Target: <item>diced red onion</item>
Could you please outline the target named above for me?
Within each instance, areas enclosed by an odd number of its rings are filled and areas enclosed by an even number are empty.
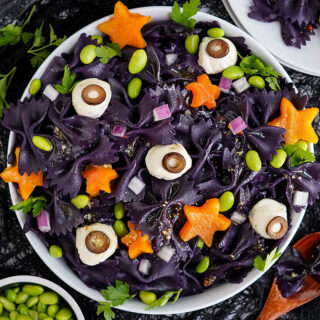
[[[114,124],[113,128],[112,129],[111,134],[114,136],[120,137],[124,137],[126,133],[127,128],[126,127],[126,126],[119,124]]]
[[[293,199],[293,205],[299,206],[303,206],[304,207],[308,205],[309,192],[299,191],[298,190],[294,192]]]
[[[238,224],[242,224],[246,219],[246,217],[245,216],[241,214],[236,211],[235,212],[234,211],[230,217],[230,218],[234,223]]]
[[[131,180],[128,185],[128,188],[134,192],[136,194],[140,194],[145,187],[146,184],[140,179],[136,176],[134,176]]]
[[[220,90],[225,93],[229,93],[231,87],[232,81],[233,80],[228,78],[222,77],[221,78],[219,84]]]
[[[138,271],[145,275],[148,275],[151,267],[151,262],[147,259],[142,259],[140,262],[138,270],[140,270]]]
[[[37,222],[39,230],[44,233],[49,232],[51,230],[50,219],[48,212],[45,210],[43,210],[37,217]]]
[[[154,109],[153,110],[154,121],[157,121],[169,118],[171,117],[171,113],[169,108],[168,105],[169,104],[167,104],[159,106]]]
[[[46,96],[52,101],[56,100],[59,94],[59,92],[50,84],[48,84],[45,89],[44,88],[43,94]]]
[[[166,54],[165,59],[166,64],[169,66],[170,66],[176,62],[178,57],[178,54],[174,53],[168,53],[170,54]]]
[[[246,124],[241,117],[242,116],[239,116],[233,120],[229,123],[229,127],[234,135],[237,134],[246,128],[247,126]]]
[[[168,263],[172,257],[175,252],[175,249],[170,246],[162,246],[158,252],[157,255],[159,258],[167,262]]]
[[[238,94],[239,94],[245,90],[250,87],[250,85],[247,80],[246,77],[243,77],[237,80],[232,83],[232,87],[235,89]]]

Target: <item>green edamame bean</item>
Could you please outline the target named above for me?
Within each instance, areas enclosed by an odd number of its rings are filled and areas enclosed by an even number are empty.
[[[0,320],[10,320],[8,317],[4,316],[0,316]]]
[[[113,225],[114,230],[116,234],[120,237],[121,237],[125,236],[128,232],[128,230],[125,224],[122,220],[116,220]]]
[[[20,287],[16,287],[12,289],[17,295],[20,291]]]
[[[47,306],[39,301],[37,305],[37,311],[40,313],[46,313],[47,307]]]
[[[210,37],[215,38],[219,38],[224,36],[224,34],[225,34],[223,29],[215,27],[216,28],[211,28],[207,31],[207,35]]]
[[[22,289],[23,292],[31,296],[38,296],[44,293],[44,288],[43,287],[39,285],[35,285],[27,284],[28,285],[24,285]]]
[[[277,154],[272,156],[272,161],[270,161],[270,165],[274,167],[275,168],[281,168],[285,162],[287,157],[287,153],[282,149],[277,149]]]
[[[96,46],[94,45],[87,45],[81,50],[80,55],[80,59],[83,64],[90,64],[96,57]]]
[[[43,292],[45,293],[41,294],[39,298],[41,303],[45,304],[46,305],[50,305],[57,304],[59,300],[58,295],[54,292]]]
[[[202,260],[197,264],[196,268],[196,272],[198,273],[202,273],[206,271],[208,269],[210,262],[209,258],[206,256],[204,256]]]
[[[19,315],[17,318],[17,320],[32,320],[32,318],[30,316],[26,315]]]
[[[265,81],[262,77],[258,76],[251,76],[248,81],[251,86],[259,89],[264,89],[265,87]]]
[[[70,309],[66,308],[61,308],[63,309],[60,309],[56,316],[56,319],[59,320],[68,320],[72,317],[72,313]]]
[[[192,54],[196,54],[198,52],[199,42],[199,36],[197,35],[190,35],[186,37],[185,42],[185,48],[188,53]]]
[[[199,238],[196,245],[198,248],[202,249],[204,245],[204,241],[200,238]]]
[[[133,54],[129,62],[128,68],[130,73],[132,74],[136,74],[143,70],[146,65],[148,59],[145,50],[141,49],[137,49]]]
[[[227,210],[231,209],[234,203],[234,196],[232,192],[228,191],[226,191],[220,196],[219,200],[220,204],[220,208],[219,211],[222,212],[229,211]]]
[[[22,291],[18,293],[15,301],[16,304],[21,304],[26,302],[29,297],[30,296],[26,293]]]
[[[9,312],[7,310],[3,310],[2,315],[0,316],[9,317]]]
[[[35,95],[36,94],[40,91],[41,87],[41,80],[39,79],[33,79],[31,83],[29,88],[29,92],[31,95]]]
[[[2,314],[3,310],[3,306],[1,302],[0,303],[0,316]]]
[[[39,313],[38,318],[38,320],[43,320],[49,316],[45,313]]]
[[[149,305],[158,299],[157,298],[157,297],[155,293],[151,291],[139,291],[139,296],[142,302],[148,305]]]
[[[20,314],[16,311],[11,311],[9,315],[10,320],[16,320],[19,315]]]
[[[120,202],[116,204],[115,203],[114,210],[114,214],[115,218],[119,220],[123,218],[125,213],[123,204],[124,203]]]
[[[223,71],[222,76],[226,78],[228,78],[234,80],[242,78],[244,75],[244,71],[238,66],[230,66]]]
[[[52,257],[57,258],[61,258],[63,256],[63,252],[61,247],[57,245],[51,245],[49,248],[49,252]]]
[[[77,195],[75,198],[71,199],[71,202],[76,208],[81,209],[85,208],[88,204],[90,199],[88,199],[90,198],[86,195],[79,194],[81,195]]]
[[[95,40],[96,38],[97,42],[98,45],[103,43],[103,39],[102,36],[98,35],[92,35],[91,38],[93,40]]]
[[[20,304],[17,308],[17,313],[18,311],[21,315],[25,315],[29,316],[29,311],[26,305],[22,304]]]
[[[29,310],[30,316],[32,319],[33,320],[38,320],[38,312],[34,310]]]
[[[32,297],[31,297],[27,300],[26,305],[29,309],[30,308],[38,303],[39,299],[38,296],[34,296]]]
[[[262,166],[261,160],[259,155],[257,151],[253,150],[251,150],[247,152],[245,159],[247,165],[250,170],[255,171],[260,171],[260,170]]]
[[[47,139],[43,137],[39,136],[33,136],[32,139],[33,144],[38,148],[44,151],[46,151],[48,152],[52,150],[52,146],[51,142]]]
[[[12,302],[14,302],[16,300],[16,296],[17,296],[15,292],[11,289],[6,289],[5,291],[5,295],[8,300]]]
[[[51,317],[47,317],[45,318],[43,319],[45,320],[55,320]]]
[[[55,317],[59,310],[59,306],[57,305],[50,305],[47,310],[47,312],[48,316],[53,317]]]
[[[14,303],[10,301],[6,298],[2,296],[1,295],[0,300],[1,304],[2,302],[3,308],[9,312],[13,311],[17,308],[15,308],[15,304]]]
[[[309,150],[308,149],[308,145],[307,141],[303,140],[298,140],[296,143],[297,147],[298,146],[305,151]]]
[[[131,79],[129,83],[128,84],[127,90],[128,96],[132,99],[134,99],[138,97],[140,93],[142,85],[142,82],[140,78],[134,77],[136,78]]]

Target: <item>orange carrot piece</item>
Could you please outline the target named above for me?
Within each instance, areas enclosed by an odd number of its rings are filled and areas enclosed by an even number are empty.
[[[281,102],[280,110],[281,114],[279,117],[268,123],[269,126],[273,126],[280,127],[286,129],[286,134],[284,134],[285,142],[287,144],[295,144],[299,139],[314,143],[318,143],[318,137],[315,131],[312,126],[313,121],[319,112],[319,108],[310,108],[302,110],[297,110],[291,102],[287,99],[283,98]]]
[[[193,95],[192,104],[191,102],[191,107],[197,108],[203,105],[210,109],[214,108],[216,105],[216,100],[219,98],[220,94],[220,88],[217,86],[212,84],[208,76],[209,75],[204,74],[197,77],[197,82],[193,82],[187,85],[185,89],[192,91]]]
[[[191,206],[184,206],[184,212],[188,220],[180,231],[179,235],[184,242],[188,241],[197,236],[199,236],[205,243],[209,247],[211,247],[213,240],[214,233],[217,231],[225,231],[231,224],[231,220],[220,214],[219,213],[219,208],[220,206],[219,199],[213,198],[206,201],[203,206],[199,207]]]
[[[83,177],[87,180],[86,188],[86,192],[92,196],[93,197],[97,196],[98,195],[100,190],[105,192],[107,193],[111,193],[110,182],[118,177],[118,176],[117,172],[113,169],[112,169],[110,165],[104,165],[102,166],[90,166],[85,169],[83,173]]]
[[[135,259],[137,257],[142,253],[153,253],[153,250],[150,243],[149,239],[149,235],[147,235],[141,236],[142,232],[139,230],[135,230],[136,226],[136,225],[130,222],[128,222],[128,226],[130,231],[128,234],[121,238],[121,242],[127,246],[128,248],[128,252],[129,256],[131,259]]]
[[[24,201],[29,198],[35,187],[43,185],[43,173],[40,169],[37,175],[34,171],[29,175],[25,172],[22,176],[18,171],[18,165],[19,159],[20,147],[17,147],[15,151],[16,159],[16,163],[14,166],[8,167],[0,174],[0,176],[6,183],[13,182],[18,184],[18,191]]]
[[[151,21],[151,17],[147,17],[137,13],[130,13],[127,7],[119,0],[114,7],[114,16],[108,20],[102,23],[98,27],[98,29],[108,35],[113,43],[118,43],[121,49],[122,48],[127,45],[129,45],[138,48],[143,48],[147,45],[143,37],[142,38],[141,30],[143,26]]]

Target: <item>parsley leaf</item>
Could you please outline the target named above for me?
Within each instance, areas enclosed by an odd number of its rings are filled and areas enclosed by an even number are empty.
[[[43,62],[50,54],[51,52],[48,50],[44,50],[33,54],[33,56],[30,60],[32,67],[36,68],[40,66]]]
[[[188,28],[194,28],[196,21],[192,16],[196,15],[199,10],[200,2],[200,0],[190,0],[189,2],[187,1],[183,4],[182,11],[178,3],[176,2],[175,1],[170,15],[172,19],[173,20],[179,24],[180,24]]]
[[[24,214],[32,210],[33,216],[34,217],[35,217],[43,211],[47,205],[47,201],[45,197],[43,196],[39,196],[37,197],[30,197],[26,200],[24,200],[17,204],[10,207],[11,210],[22,210]]]
[[[182,290],[181,288],[180,290],[176,291],[169,291],[165,292],[162,296],[152,303],[146,307],[146,310],[149,310],[158,307],[162,307],[167,304],[169,300],[173,297],[174,297],[172,303],[175,303],[178,299]]]
[[[301,164],[309,162],[314,162],[316,159],[314,154],[313,153],[303,149],[297,144],[293,144],[295,145],[283,145],[283,148],[286,152],[289,157],[290,155],[290,161],[291,167],[295,167]]]
[[[74,81],[76,76],[75,74],[71,74],[70,71],[69,67],[66,65],[64,68],[64,73],[61,85],[60,84],[56,84],[53,86],[57,89],[56,90],[63,94],[67,94],[67,93],[71,92],[75,84]]]
[[[254,267],[263,272],[269,267],[272,262],[273,261],[281,255],[281,253],[278,249],[278,247],[276,247],[268,254],[265,260],[260,256],[256,256],[254,260]]]
[[[111,305],[112,307],[112,303],[108,302],[106,302],[102,301],[101,303],[100,301],[97,310],[97,315],[101,315],[99,314],[103,313],[105,320],[110,320],[115,318],[115,314],[112,310]]]
[[[5,107],[7,108],[11,108],[6,100],[6,94],[14,75],[16,71],[16,67],[12,68],[7,74],[0,74],[0,118],[2,118],[4,109]]]
[[[276,92],[277,91],[281,89],[279,84],[277,78],[273,76],[268,76],[270,77],[266,77],[265,79],[271,89]]]
[[[109,59],[110,59],[116,56],[120,56],[121,58],[121,51],[118,43],[111,43],[107,45],[109,46],[101,46],[96,48],[95,50],[97,57],[99,57],[101,62],[105,64],[108,63]]]
[[[22,40],[24,44],[28,44],[30,41],[34,36],[34,34],[30,32],[23,32],[21,36]]]

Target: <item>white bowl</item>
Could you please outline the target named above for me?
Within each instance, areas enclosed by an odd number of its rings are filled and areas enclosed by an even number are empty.
[[[148,311],[145,311],[145,305],[136,299],[127,302],[118,308],[122,310],[138,313],[157,314],[172,314],[188,312],[214,305],[231,297],[243,290],[263,275],[259,270],[252,269],[242,283],[238,284],[221,283],[213,286],[200,294],[181,298],[174,304],[170,303],[164,307]],[[26,236],[35,250],[41,258],[54,273],[71,287],[90,298],[98,301],[103,299],[98,291],[90,288],[82,282],[74,271],[73,272],[64,259],[56,259],[50,256],[47,249],[35,233],[29,232]],[[199,12],[196,17],[198,21],[218,21],[225,31],[226,36],[240,36],[245,37],[247,45],[254,53],[276,69],[290,83],[291,79],[283,68],[277,61],[266,49],[250,36],[243,31],[231,24],[223,20],[203,12]],[[81,33],[92,34],[102,34],[96,27],[102,22],[111,17],[109,16],[92,23],[77,32],[70,37],[55,50],[40,67],[35,74],[33,78],[41,78],[41,76],[54,56],[61,55],[61,53],[71,51],[75,45]],[[152,21],[159,21],[168,20],[171,7],[144,7],[131,10],[133,12],[137,12],[147,16],[152,16]],[[292,220],[292,227],[289,231],[285,240],[279,248],[282,253],[290,242],[297,230],[304,216],[304,212],[298,213],[292,212],[291,216]],[[9,187],[13,204],[17,204],[21,200],[12,182]],[[18,211],[17,216],[22,227],[27,216]],[[14,134],[11,133],[9,140],[9,150],[12,148],[14,140]],[[29,96],[28,89],[29,85],[25,90],[22,99]]]
[[[26,284],[35,284],[40,285],[55,292],[66,301],[69,306],[73,311],[74,315],[75,315],[77,320],[85,320],[81,310],[76,302],[70,294],[61,287],[54,283],[48,280],[38,277],[26,275],[22,275],[18,276],[14,276],[6,278],[0,280],[0,294],[4,290],[11,287],[15,286],[20,286]]]

